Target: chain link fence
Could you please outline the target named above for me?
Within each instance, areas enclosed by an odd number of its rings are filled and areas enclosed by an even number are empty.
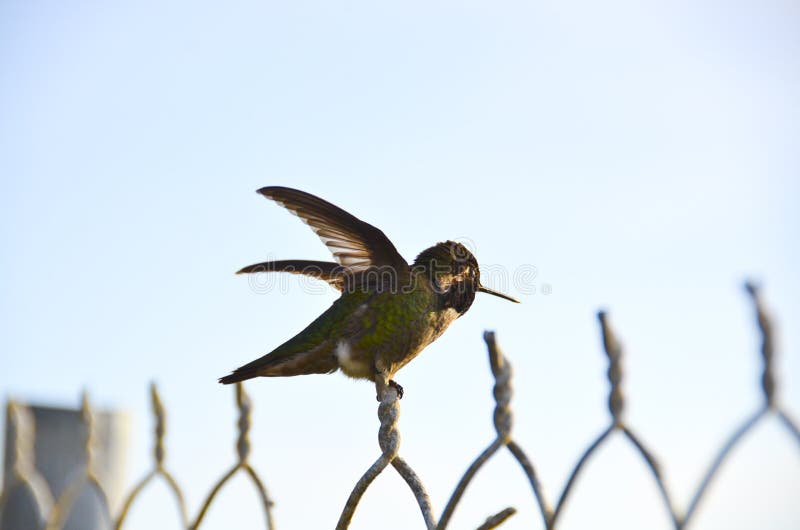
[[[377,476],[391,466],[401,476],[416,498],[425,529],[445,530],[466,490],[482,466],[504,448],[508,450],[524,472],[529,482],[533,499],[541,515],[542,527],[548,530],[556,529],[575,483],[592,455],[616,432],[624,437],[646,464],[659,491],[674,528],[680,530],[690,524],[709,487],[734,447],[767,416],[775,416],[791,438],[800,446],[800,431],[797,424],[776,400],[776,385],[773,370],[774,344],[772,324],[765,310],[757,287],[747,283],[746,288],[752,299],[762,340],[760,352],[763,361],[761,379],[763,402],[727,439],[713,458],[684,510],[678,507],[665,483],[659,462],[625,419],[625,397],[621,390],[623,349],[603,311],[598,314],[604,348],[609,364],[607,373],[609,384],[608,407],[610,414],[608,427],[587,447],[573,467],[554,505],[547,499],[531,460],[512,435],[513,417],[510,406],[512,395],[512,366],[500,350],[493,332],[485,332],[491,370],[495,380],[493,392],[496,403],[493,415],[496,438],[466,469],[438,519],[421,479],[400,455],[399,402],[397,390],[385,380],[377,380],[380,455],[358,481],[347,499],[336,526],[337,530],[348,529],[363,495]],[[93,490],[113,527],[118,530],[124,527],[132,506],[154,480],[161,479],[166,483],[178,508],[183,526],[191,530],[200,528],[210,507],[223,487],[237,474],[245,474],[255,489],[263,509],[265,529],[276,529],[272,514],[273,504],[263,480],[249,462],[251,447],[249,439],[252,404],[242,385],[237,383],[235,390],[238,413],[237,462],[213,485],[194,518],[189,516],[181,486],[167,467],[164,448],[165,410],[155,385],[151,386],[152,409],[155,421],[152,469],[125,495],[120,512],[112,516],[107,498],[95,468],[94,453],[95,436],[94,415],[88,397],[84,395],[81,411],[85,430],[84,450],[86,459],[69,485],[55,498],[36,466],[34,455],[35,431],[29,409],[10,400],[6,416],[14,427],[11,479],[5,482],[0,497],[0,530],[20,530],[4,526],[4,512],[12,495],[25,495],[43,530],[62,530],[79,496],[88,489]],[[498,527],[515,513],[515,507],[506,507],[475,526],[480,530]]]

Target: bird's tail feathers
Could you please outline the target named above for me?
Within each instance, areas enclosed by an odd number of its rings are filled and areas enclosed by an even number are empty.
[[[235,370],[229,375],[219,378],[219,383],[227,385],[244,381],[259,376],[257,368],[249,368],[244,366]]]
[[[330,349],[327,343],[323,343],[314,348],[302,351],[280,351],[288,345],[285,345],[273,352],[240,367],[235,370],[230,374],[219,379],[221,384],[231,384],[261,376],[267,377],[304,375],[318,373],[322,374],[334,372],[339,368],[335,358],[330,355]]]

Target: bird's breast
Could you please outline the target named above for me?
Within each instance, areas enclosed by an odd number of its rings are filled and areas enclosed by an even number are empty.
[[[434,309],[428,298],[421,296],[412,296],[403,300],[384,295],[373,299],[368,303],[362,303],[354,306],[343,332],[335,343],[334,355],[342,372],[351,377],[373,379],[375,371],[383,371],[392,374],[406,364],[427,346],[439,337],[459,314],[455,309]]]
[[[430,334],[427,342],[422,347],[426,346],[438,338],[447,328],[450,324],[460,316],[456,310],[452,308],[447,308],[447,309],[431,312],[429,315],[429,324]]]
[[[371,378],[373,375],[373,368],[368,356],[360,355],[356,355],[349,340],[340,340],[335,347],[334,353],[338,364],[343,373],[354,378]]]

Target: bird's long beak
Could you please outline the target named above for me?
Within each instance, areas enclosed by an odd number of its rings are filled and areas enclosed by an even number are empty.
[[[482,285],[479,285],[477,291],[490,294],[507,300],[516,303],[520,303],[520,301],[510,296],[488,288]]]

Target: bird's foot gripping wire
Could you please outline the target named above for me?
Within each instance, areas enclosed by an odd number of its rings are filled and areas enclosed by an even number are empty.
[[[388,386],[394,388],[397,394],[397,399],[402,399],[404,394],[404,390],[402,386],[393,380],[388,380]],[[376,395],[376,400],[380,402],[383,397],[379,394]]]
[[[404,391],[402,386],[393,380],[389,380],[389,386],[395,388],[396,391],[398,396],[398,399],[402,399],[403,395],[404,395]]]

